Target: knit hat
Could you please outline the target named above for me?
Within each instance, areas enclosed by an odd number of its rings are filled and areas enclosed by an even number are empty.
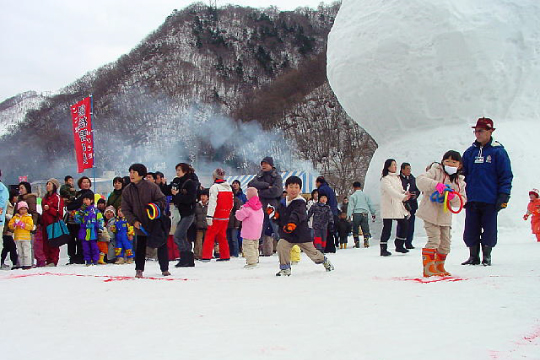
[[[28,205],[27,202],[23,201],[19,201],[21,202],[18,202],[17,209],[17,211],[22,208],[24,207],[24,208],[28,209]]]
[[[213,171],[212,175],[214,179],[224,179],[225,175],[225,170],[222,169],[222,168],[218,168]]]
[[[249,199],[255,196],[258,196],[258,192],[257,188],[253,187],[248,187],[246,193],[247,199]]]
[[[108,205],[105,209],[104,214],[108,212],[106,211],[112,211],[115,217],[116,215],[116,208],[115,210],[114,206],[110,205],[109,207]]]
[[[538,189],[531,189],[533,190],[529,191],[529,195],[536,195],[537,198],[540,198],[540,193]]]
[[[47,180],[47,183],[50,182],[55,185],[57,190],[61,189],[60,188],[60,184],[58,180],[54,178],[49,178],[51,179]]]
[[[264,157],[261,161],[261,165],[264,161],[265,162],[272,166],[273,168],[274,166],[274,161],[272,157],[268,156],[266,157]]]

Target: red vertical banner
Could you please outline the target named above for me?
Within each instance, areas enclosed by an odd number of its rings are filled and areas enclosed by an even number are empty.
[[[71,106],[71,113],[74,136],[75,149],[78,168],[78,173],[82,173],[86,169],[92,168],[94,164],[94,150],[91,120],[91,101],[90,97],[88,97]]]

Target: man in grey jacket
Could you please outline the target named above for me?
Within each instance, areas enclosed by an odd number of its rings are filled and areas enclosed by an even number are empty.
[[[350,197],[347,213],[347,219],[352,217],[353,225],[353,235],[356,249],[360,247],[359,232],[360,227],[362,230],[364,241],[364,246],[365,248],[369,247],[370,231],[369,227],[368,212],[370,212],[373,220],[375,220],[375,211],[370,199],[362,190],[360,181],[353,182],[353,187],[355,191]]]
[[[274,162],[272,157],[267,156],[261,160],[261,169],[255,178],[249,182],[248,187],[253,187],[257,188],[259,194],[259,198],[263,206],[264,213],[264,219],[263,228],[260,241],[262,244],[262,256],[271,256],[274,251],[274,238],[277,242],[279,236],[278,233],[277,224],[269,217],[268,210],[271,205],[274,209],[278,208],[283,190],[282,178],[280,174],[274,166]],[[272,233],[273,237],[269,234]]]

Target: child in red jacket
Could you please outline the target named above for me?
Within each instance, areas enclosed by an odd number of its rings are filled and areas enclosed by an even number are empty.
[[[529,193],[530,201],[527,208],[527,213],[522,217],[526,221],[530,215],[532,215],[531,222],[532,233],[536,235],[537,241],[540,242],[540,192],[536,189],[532,189]]]

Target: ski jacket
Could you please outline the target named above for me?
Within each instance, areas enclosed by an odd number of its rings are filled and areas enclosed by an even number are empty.
[[[404,190],[398,173],[389,173],[381,179],[381,217],[384,219],[402,219],[408,216],[409,212],[405,208],[403,201],[405,198],[405,190]]]
[[[171,182],[170,187],[175,186],[179,192],[175,195],[172,195],[173,201],[179,212],[182,217],[193,215],[195,212],[195,206],[197,202],[197,194],[199,186],[199,181],[197,175],[194,173],[188,173],[180,178],[176,178]]]
[[[253,187],[257,188],[260,200],[263,205],[264,210],[269,204],[277,208],[283,192],[282,178],[279,172],[274,168],[270,171],[260,171],[255,178],[248,183],[248,187]]]
[[[201,201],[196,204],[195,215],[196,228],[199,230],[206,230],[208,226],[206,219],[208,206],[208,203],[204,206]]]
[[[131,183],[124,188],[122,195],[122,213],[131,225],[135,224],[136,220],[140,222],[146,231],[150,231],[151,227],[151,221],[148,217],[146,210],[146,206],[150,203],[155,203],[163,212],[166,207],[166,198],[157,185],[149,181],[142,180],[137,183]],[[147,236],[140,230],[135,228],[135,233],[140,236]]]
[[[63,216],[63,212],[64,204],[63,200],[58,194],[54,193],[49,196],[44,196],[41,203],[42,209],[42,225],[45,227],[60,220]],[[45,205],[49,206],[49,210],[44,210]]]
[[[33,223],[36,228],[39,223],[40,217],[38,212],[37,211],[37,194],[31,193],[23,195],[19,196],[16,204],[15,205],[15,209],[19,208],[18,207],[18,202],[23,201],[27,202],[28,206],[28,212],[32,217]]]
[[[278,221],[279,232],[280,238],[292,243],[304,243],[311,242],[312,240],[310,231],[308,227],[308,220],[305,199],[300,195],[290,201],[285,199],[280,203],[278,211],[279,216],[277,221]],[[284,227],[290,223],[296,225],[296,228],[290,233],[284,232]]]
[[[511,169],[511,165],[509,157],[503,146],[492,139],[483,147],[476,141],[463,153],[463,172],[467,186],[467,197],[469,202],[480,202],[490,204],[496,204],[497,200],[499,194],[506,194],[510,195],[511,191],[513,175]]]
[[[236,228],[237,230],[240,226],[240,222],[235,216],[236,212],[241,208],[242,204],[242,203],[241,199],[235,196],[233,198],[233,206],[230,212],[228,225],[228,229]]]
[[[258,240],[262,232],[262,229],[264,217],[264,213],[262,209],[262,204],[257,196],[253,196],[235,214],[236,219],[242,222],[241,237],[245,239]]]
[[[463,174],[457,177],[457,183],[450,181],[450,177],[444,170],[442,165],[436,163],[432,165],[430,169],[426,173],[419,175],[416,182],[418,187],[424,194],[422,199],[416,216],[432,224],[440,226],[452,226],[452,213],[449,211],[444,211],[444,207],[442,203],[433,202],[429,199],[436,189],[437,184],[441,183],[449,185],[454,190],[459,193],[463,200],[463,204],[467,202],[466,193],[466,185]],[[460,199],[456,195],[450,202],[450,206],[457,207],[460,205]]]
[[[308,220],[313,216],[312,227],[313,229],[322,230],[326,229],[330,225],[328,224],[333,224],[334,220],[332,211],[329,205],[318,202],[311,206],[308,212]]]
[[[19,214],[15,214],[9,222],[9,229],[13,231],[14,240],[19,241],[31,241],[31,232],[34,227],[34,222],[33,224],[32,216],[28,213],[23,216]],[[22,222],[23,226],[21,227],[15,227],[16,222]]]
[[[6,186],[1,182],[0,183],[0,207],[3,211],[2,210],[2,214],[0,214],[0,226],[3,226],[5,223],[5,217],[7,210],[8,202],[10,201],[9,196],[9,192]]]
[[[371,213],[371,215],[375,215],[375,210],[373,206],[369,197],[361,190],[357,190],[350,196],[347,211],[347,218],[351,218],[352,214],[359,213]]]
[[[208,204],[207,217],[213,218],[215,220],[224,221],[224,220],[228,221],[231,210],[233,207],[233,199],[234,197],[231,186],[224,180],[217,179],[209,190],[209,200]]]
[[[352,224],[346,219],[344,219],[340,218],[337,223],[336,226],[336,230],[337,232],[340,237],[346,237],[352,230]]]
[[[81,225],[79,230],[78,239],[87,241],[96,240],[98,239],[98,232],[104,229],[104,224],[103,217],[101,213],[93,204],[87,207],[83,207],[76,212],[75,217],[76,222]]]
[[[333,189],[332,190],[328,184],[328,183],[324,182],[318,187],[319,199],[321,195],[326,195],[328,200],[328,204],[330,207],[333,215],[336,216],[338,215],[337,199],[335,193]]]
[[[405,202],[410,205],[411,211],[414,213],[418,208],[418,197],[420,194],[420,192],[417,187],[415,178],[412,174],[408,176],[406,176],[402,174],[400,174],[400,178],[402,183],[403,189],[415,195],[414,198],[412,197],[408,200]]]

